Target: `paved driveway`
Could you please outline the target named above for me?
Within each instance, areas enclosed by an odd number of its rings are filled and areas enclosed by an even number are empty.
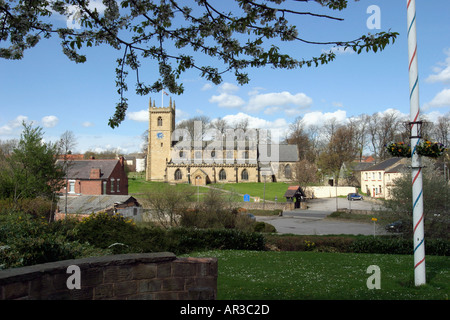
[[[374,222],[363,223],[339,221],[324,218],[336,210],[336,198],[327,198],[325,199],[316,199],[308,201],[308,209],[304,210],[299,209],[284,212],[283,217],[273,216],[260,216],[256,217],[257,221],[263,221],[271,224],[276,228],[278,233],[286,233],[306,235],[344,234],[351,234],[374,235]],[[338,198],[337,203],[338,208],[349,208],[363,210],[371,210],[377,208],[380,204],[369,201],[347,201],[346,199]],[[375,225],[375,234],[384,234],[385,232],[382,228]],[[371,218],[368,215],[368,220]]]

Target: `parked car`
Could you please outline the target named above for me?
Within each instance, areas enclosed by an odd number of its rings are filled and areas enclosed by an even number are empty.
[[[385,226],[386,231],[391,232],[402,232],[404,224],[405,223],[401,220],[400,220],[389,224]]]
[[[358,200],[363,200],[363,196],[357,193],[349,193],[347,196],[347,198],[349,201]]]

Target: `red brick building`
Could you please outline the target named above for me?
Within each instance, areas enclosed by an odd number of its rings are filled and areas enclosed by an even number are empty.
[[[118,160],[105,160],[101,159],[97,160],[93,159],[87,160],[72,160],[67,163],[67,189],[68,195],[74,196],[87,195],[128,195],[128,181],[124,165],[124,158],[122,157]],[[65,194],[65,190],[63,187],[60,191],[61,194]]]

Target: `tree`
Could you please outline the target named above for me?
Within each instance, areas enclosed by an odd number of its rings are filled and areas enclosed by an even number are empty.
[[[165,228],[169,228],[174,226],[178,226],[180,222],[180,216],[186,211],[190,204],[191,198],[193,194],[193,189],[179,188],[172,186],[164,185],[154,191],[146,193],[144,196],[144,202],[150,210],[152,216],[159,224],[161,226]]]
[[[425,233],[426,237],[441,238],[448,238],[450,226],[449,222],[450,206],[450,185],[446,179],[444,173],[436,168],[434,160],[423,158],[423,194]],[[404,173],[401,177],[394,180],[394,185],[391,190],[391,196],[389,200],[385,200],[384,205],[386,209],[386,213],[395,220],[402,220],[404,224],[403,236],[409,238],[413,235],[413,224],[412,220],[413,204],[411,182],[411,170],[405,169]]]
[[[59,146],[61,150],[61,154],[65,155],[65,156],[72,153],[74,148],[77,144],[75,136],[73,132],[68,130],[67,130],[60,136]]]
[[[24,198],[34,198],[41,197],[49,199],[53,199],[53,194],[61,188],[64,182],[64,170],[56,164],[59,149],[57,144],[42,142],[43,132],[41,127],[33,128],[31,124],[22,123],[24,128],[17,146],[13,150],[11,155],[6,158],[6,165],[0,169],[0,197],[16,200]]]
[[[196,116],[189,119],[183,120],[177,123],[176,128],[177,129],[183,129],[187,130],[192,140],[200,141],[204,138],[207,133],[207,131],[210,126],[210,121],[209,117],[205,116]]]
[[[296,42],[306,44],[339,46],[352,49],[356,52],[383,50],[388,43],[395,41],[398,33],[389,31],[365,35],[353,40],[320,42],[304,39],[298,34],[302,27],[294,25],[297,17],[310,16],[318,19],[343,20],[332,16],[302,10],[302,6],[315,2],[332,10],[343,10],[348,6],[348,0],[299,0],[289,3],[284,0],[270,0],[263,2],[256,0],[243,0],[227,1],[225,6],[221,7],[222,2],[213,3],[209,0],[196,0],[196,4],[189,2],[189,6],[183,6],[180,0],[124,0],[120,1],[104,0],[104,14],[89,5],[89,0],[36,0],[32,1],[16,0],[0,0],[0,48],[0,57],[8,59],[22,59],[24,51],[37,45],[42,37],[47,38],[57,34],[60,38],[64,54],[73,62],[82,63],[86,61],[86,56],[80,53],[83,48],[95,45],[106,45],[123,52],[123,57],[117,60],[116,83],[120,97],[115,113],[109,120],[109,125],[114,129],[124,120],[128,105],[125,93],[128,89],[126,79],[129,69],[136,73],[136,94],[143,95],[166,88],[174,94],[181,94],[184,89],[178,79],[185,70],[195,69],[204,77],[215,84],[221,83],[223,73],[233,72],[239,84],[249,83],[247,69],[271,66],[275,68],[288,69],[316,66],[333,61],[337,55],[331,50],[310,58],[297,59],[281,51],[272,40]],[[140,77],[139,70],[144,58],[154,61],[160,77],[148,86]],[[64,16],[70,21],[77,20],[79,29],[71,28],[56,28],[50,22],[50,17],[56,13]],[[203,64],[198,57],[211,59]],[[218,60],[222,63],[221,70],[218,66]]]
[[[338,175],[338,173],[341,167],[344,162],[352,161],[355,157],[357,150],[354,144],[353,133],[352,127],[348,126],[341,126],[336,129],[331,138],[326,148],[319,156],[318,162],[318,166],[326,173],[333,174],[336,178]]]
[[[390,110],[382,114],[376,113],[369,117],[368,136],[369,134],[370,146],[375,157],[379,160],[384,160],[390,156],[385,147],[388,143],[395,141],[400,137],[401,141],[409,134],[405,134],[405,127],[400,124],[407,124],[407,119],[402,119],[398,113],[394,110]]]

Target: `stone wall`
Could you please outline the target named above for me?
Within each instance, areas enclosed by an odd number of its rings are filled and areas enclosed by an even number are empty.
[[[291,204],[286,202],[279,203],[271,202],[265,202],[265,205],[262,200],[259,202],[242,202],[236,203],[236,207],[245,208],[245,209],[262,210],[291,210]]]
[[[211,300],[216,298],[217,290],[217,277],[218,267],[216,258],[178,258],[172,253],[164,252],[160,253],[128,254],[105,256],[61,261],[19,268],[0,270],[0,300],[122,300]],[[78,267],[78,272],[71,269],[70,265]],[[79,288],[75,288],[78,280]]]

